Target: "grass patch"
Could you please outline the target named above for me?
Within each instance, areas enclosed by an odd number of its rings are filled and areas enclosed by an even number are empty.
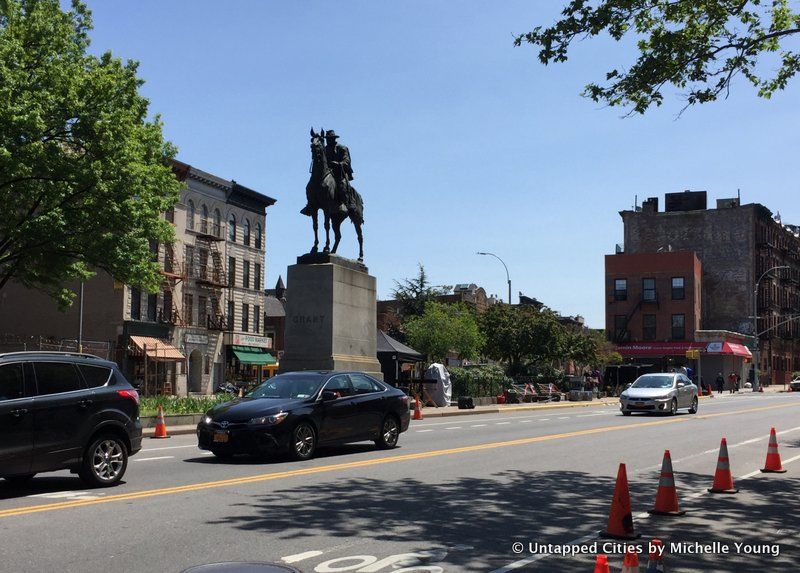
[[[164,396],[148,397],[142,397],[140,401],[140,416],[152,416],[156,415],[158,406],[162,406],[165,415],[188,414],[202,414],[217,404],[229,401],[234,397],[228,394],[221,394],[221,395],[190,397]]]

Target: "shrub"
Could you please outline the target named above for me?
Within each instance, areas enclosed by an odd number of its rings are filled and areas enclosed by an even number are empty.
[[[229,401],[234,398],[229,394],[219,394],[221,395],[189,397],[168,396],[142,397],[140,401],[140,416],[151,416],[156,414],[158,405],[162,406],[165,415],[188,414],[199,414],[204,413],[217,404]]]
[[[452,393],[454,397],[465,396],[479,397],[496,396],[503,393],[505,389],[510,388],[512,380],[506,376],[502,368],[495,365],[480,365],[463,368],[459,367],[448,368],[451,377],[452,387]]]

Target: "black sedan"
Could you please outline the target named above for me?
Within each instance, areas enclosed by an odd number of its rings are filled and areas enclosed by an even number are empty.
[[[261,454],[287,450],[293,458],[300,460],[310,459],[319,444],[336,444],[372,440],[378,448],[389,449],[396,446],[400,433],[408,429],[410,418],[408,397],[402,392],[363,373],[355,372],[314,372],[307,371],[282,374],[269,379],[245,396],[216,406],[208,411],[197,427],[198,447],[213,452],[219,459],[239,454]]]

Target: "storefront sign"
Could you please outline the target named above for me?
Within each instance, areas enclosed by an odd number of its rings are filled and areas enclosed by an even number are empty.
[[[719,353],[723,352],[723,342],[712,342],[707,344],[706,348],[706,352],[711,353]]]
[[[257,347],[272,349],[272,338],[245,334],[234,333],[231,336],[231,344],[233,345]]]
[[[197,334],[185,333],[185,344],[193,344],[204,345],[208,344],[208,336],[204,334]]]

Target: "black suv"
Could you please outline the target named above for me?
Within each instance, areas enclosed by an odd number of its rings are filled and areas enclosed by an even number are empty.
[[[139,416],[139,395],[113,363],[88,354],[50,352],[14,352],[0,355],[0,477],[13,482],[24,482],[40,472],[68,469],[77,474],[89,485],[100,487],[114,485],[122,478],[127,467],[128,457],[141,449],[142,431]]]

